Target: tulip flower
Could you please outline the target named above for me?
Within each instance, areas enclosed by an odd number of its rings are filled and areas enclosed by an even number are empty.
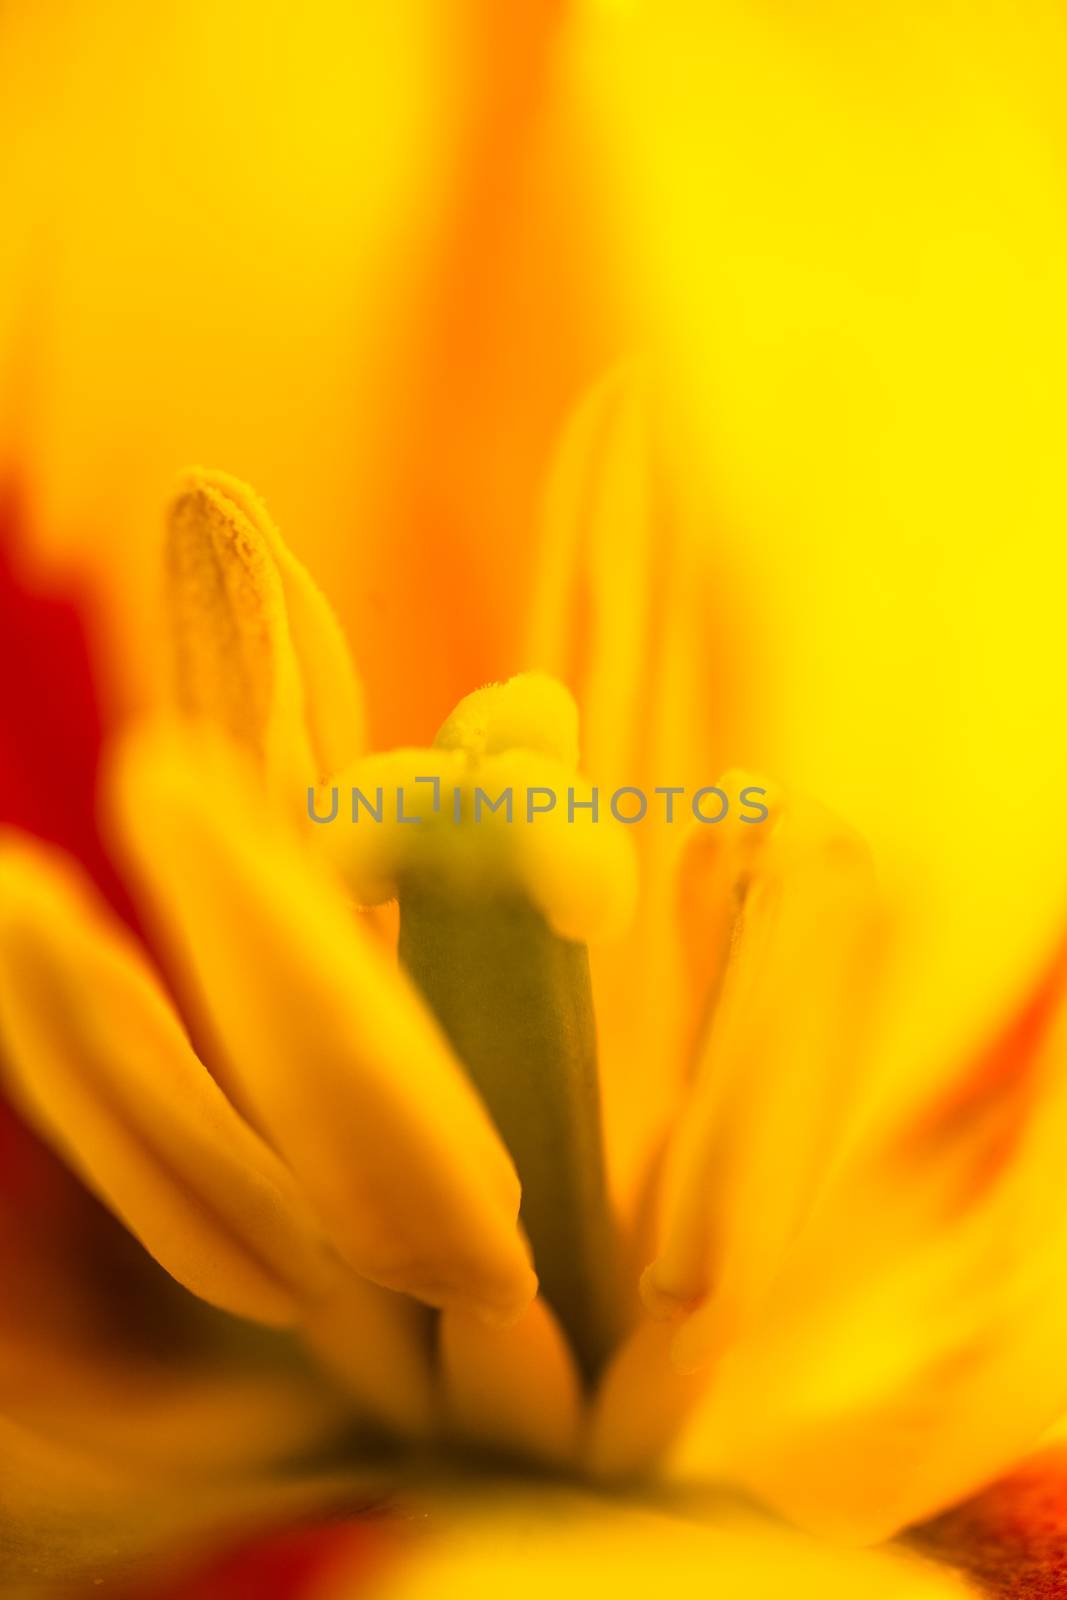
[[[249,1393],[245,1370],[214,1379],[224,1434],[218,1506],[228,1509],[251,1465],[327,1451],[339,1473],[412,1498],[485,1500],[489,1548],[546,1519],[567,1540],[575,1508],[540,1489],[500,1507],[494,1461],[571,1484],[594,1549],[614,1542],[619,1492],[633,1497],[635,1560],[657,1539],[656,1498],[727,1481],[820,1535],[881,1541],[956,1501],[1014,1463],[1057,1417],[1062,1403],[1054,1193],[1064,1119],[1062,962],[1057,958],[1003,1038],[902,1117],[874,1116],[864,1072],[887,933],[863,842],[819,806],[775,790],[764,826],[689,822],[678,865],[679,939],[691,1027],[672,1118],[646,1138],[644,1194],[634,1200],[604,1157],[590,941],[616,930],[632,907],[635,861],[626,823],[531,816],[486,828],[438,810],[426,781],[574,778],[576,710],[562,685],[536,674],[469,695],[426,751],[364,754],[357,682],[333,614],[250,490],[221,474],[194,473],[175,497],[165,552],[175,671],[174,709],[131,729],[105,753],[103,825],[147,930],[142,941],[114,916],[70,858],[15,832],[4,841],[0,960],[5,1084],[17,1110],[180,1285],[234,1319],[291,1332]],[[410,811],[323,837],[292,804],[304,777],[393,778]],[[758,1534],[751,1513],[722,1511],[723,1553],[680,1532],[679,1562],[779,1568],[781,1531]],[[106,1477],[127,1452],[96,1417],[91,1479],[140,1522],[137,1497]],[[871,1556],[871,1582],[936,1593],[940,1578],[901,1556]],[[855,1583],[857,1557],[800,1545],[822,1585]],[[356,906],[400,901],[399,965]],[[33,1402],[19,1469],[54,1472],[55,1416],[43,1447]],[[92,1511],[74,1565],[101,1559]],[[319,1491],[328,1507],[339,1487],[297,1474],[290,1493]],[[70,1515],[64,1477],[38,1528]],[[263,1434],[244,1421],[234,1461],[231,1405],[245,1403]],[[164,1432],[156,1472],[177,1470]],[[338,1388],[316,1393],[316,1365]]]
[[[670,1574],[751,1596],[1054,1594],[1062,1559],[1066,1219],[1059,1184],[1067,1111],[1065,811],[1061,383],[1067,278],[1057,83],[1062,24],[1049,6],[816,8],[586,0],[565,4],[286,8],[164,4],[143,17],[113,0],[51,16],[16,5],[0,22],[6,207],[16,226],[1,285],[6,657],[0,874],[0,1080],[5,1178],[0,1567],[13,1595],[107,1586],[158,1597],[222,1553],[221,1593],[282,1574],[316,1599],[648,1587]],[[181,478],[157,536],[167,486],[185,459],[219,459]],[[39,595],[79,579],[69,612]]]

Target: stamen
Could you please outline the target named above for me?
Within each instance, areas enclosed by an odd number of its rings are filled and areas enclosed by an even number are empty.
[[[325,598],[282,540],[262,505],[247,486],[223,474],[195,470],[186,475],[172,506],[168,521],[166,586],[174,651],[175,698],[183,711],[218,726],[252,754],[269,785],[291,800],[312,777],[317,783],[352,760],[362,743],[362,699],[343,636]]]

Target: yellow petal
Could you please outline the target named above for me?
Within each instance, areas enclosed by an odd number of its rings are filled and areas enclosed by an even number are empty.
[[[729,577],[728,599],[747,633],[719,687],[724,700],[754,696],[753,747],[732,751],[819,796],[871,840],[908,929],[899,951],[898,992],[878,1043],[898,1080],[921,1085],[960,1049],[972,1049],[1026,988],[1058,926],[1067,889],[1067,748],[1059,732],[1067,683],[1061,612],[1067,573],[1064,367],[1067,363],[1067,253],[1060,84],[1067,54],[1063,9],[1049,0],[1002,0],[962,10],[950,0],[877,0],[861,8],[665,2],[589,9],[578,69],[600,104],[607,185],[617,204],[619,256],[664,361],[664,432],[676,440],[674,475],[703,512],[704,538]]]
[[[389,1573],[380,1593],[389,1600],[497,1600],[504,1593],[516,1600],[539,1600],[546,1594],[610,1594],[624,1600],[643,1600],[681,1584],[693,1592],[746,1600],[934,1600],[958,1600],[975,1592],[948,1570],[903,1551],[863,1552],[840,1550],[807,1538],[724,1499],[672,1513],[556,1489],[448,1501],[432,1510],[428,1535]],[[341,1567],[314,1590],[314,1600],[349,1600],[357,1591],[358,1566]]]
[[[376,496],[401,416],[423,397],[408,360],[428,276],[435,294],[444,214],[425,197],[447,193],[468,147],[468,92],[486,44],[479,23],[419,5],[354,10],[343,0],[316,0],[300,19],[285,6],[188,0],[179,13],[158,12],[132,28],[125,0],[74,0],[60,19],[24,12],[7,20],[0,72],[0,180],[13,224],[0,278],[25,359],[18,371],[5,346],[2,410],[18,418],[19,480],[28,488],[36,537],[91,560],[117,624],[112,640],[137,692],[159,652],[158,561],[153,538],[159,503],[177,467],[191,458],[231,463],[258,485],[330,591],[377,627],[382,674],[391,671],[397,589],[407,574],[389,572],[394,533]],[[381,565],[366,595],[367,542]]]
[[[580,1382],[571,1352],[550,1307],[539,1296],[511,1329],[492,1329],[458,1312],[444,1312],[440,1325],[440,1345],[447,1415],[459,1439],[513,1459],[531,1458],[541,1464],[563,1464],[575,1457],[582,1411]]]
[[[292,786],[294,802],[306,787],[344,766],[358,751],[362,736],[362,707],[345,640],[325,599],[285,545],[261,503],[245,485],[221,473],[191,472],[175,499],[169,516],[167,558],[168,595],[175,642],[176,693],[183,710],[209,718],[245,745],[260,761],[275,786]]]
[[[1067,1221],[1062,1203],[1063,1152],[1067,1135],[1067,1013],[1064,962],[1059,957],[1026,1006],[949,1094],[935,1095],[922,1117],[864,1137],[833,1177],[748,1333],[724,1358],[676,1458],[680,1470],[739,1476],[788,1515],[820,1530],[856,1538],[880,1538],[952,1504],[999,1475],[1034,1447],[1067,1402],[1063,1352],[1067,1339]]]
[[[407,981],[358,922],[345,900],[280,819],[266,811],[236,751],[211,740],[150,731],[130,737],[112,769],[113,825],[176,966],[198,993],[244,1099],[299,1178],[341,1252],[364,1277],[435,1304],[463,1306],[506,1319],[520,1314],[536,1286],[516,1224],[520,1192],[511,1162],[434,1022]]]
[[[317,1229],[282,1163],[231,1107],[192,1051],[173,1010],[132,939],[97,906],[74,869],[59,856],[12,834],[0,854],[0,1023],[7,1088],[20,1109],[175,1277],[206,1299],[228,1310],[269,1322],[293,1321],[302,1300],[322,1289],[331,1270]]]

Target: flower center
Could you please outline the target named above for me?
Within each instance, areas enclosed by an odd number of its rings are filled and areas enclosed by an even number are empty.
[[[513,1158],[522,1186],[521,1214],[544,1295],[565,1330],[586,1379],[593,1380],[622,1332],[619,1250],[605,1179],[594,1011],[586,940],[620,925],[632,894],[633,862],[625,828],[570,800],[587,793],[575,770],[578,725],[572,699],[556,681],[529,674],[469,695],[442,727],[431,751],[402,751],[366,758],[344,775],[363,799],[396,794],[397,806],[377,822],[357,802],[351,826],[323,828],[358,896],[365,901],[397,896],[400,907],[399,954],[478,1090]],[[562,797],[548,808],[545,796]]]

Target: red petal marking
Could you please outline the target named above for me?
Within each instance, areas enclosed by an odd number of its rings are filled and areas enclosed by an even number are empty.
[[[75,854],[125,916],[130,908],[103,851],[95,821],[94,795],[103,719],[85,628],[88,594],[76,584],[48,592],[26,579],[17,557],[18,513],[14,495],[0,493],[0,824],[14,825]]]
[[[929,1152],[935,1158],[949,1148],[971,1145],[970,1187],[958,1197],[963,1206],[995,1181],[1011,1158],[1019,1138],[1041,1101],[1040,1069],[1044,1065],[1046,1040],[1067,999],[1067,938],[1058,947],[1019,1008],[988,1047],[907,1131],[901,1145],[907,1161],[914,1162],[916,1152]]]
[[[1067,1448],[1052,1449],[985,1492],[911,1533],[908,1539],[929,1554],[962,1570],[984,1593],[1000,1600],[1064,1600],[1067,1595]]]
[[[84,623],[84,595],[43,591],[26,580],[18,560],[19,515],[16,495],[0,489],[0,826],[14,826],[65,848],[81,861],[119,912],[133,922],[129,901],[101,847],[94,816],[94,791],[103,724]],[[14,1200],[38,1214],[74,1181],[0,1100],[0,1204]]]
[[[158,1579],[124,1592],[121,1600],[304,1600],[317,1594],[333,1571],[343,1568],[347,1593],[355,1596],[376,1577],[400,1546],[395,1526],[379,1515],[363,1519],[301,1527],[271,1534],[202,1563],[178,1579],[161,1584]]]

